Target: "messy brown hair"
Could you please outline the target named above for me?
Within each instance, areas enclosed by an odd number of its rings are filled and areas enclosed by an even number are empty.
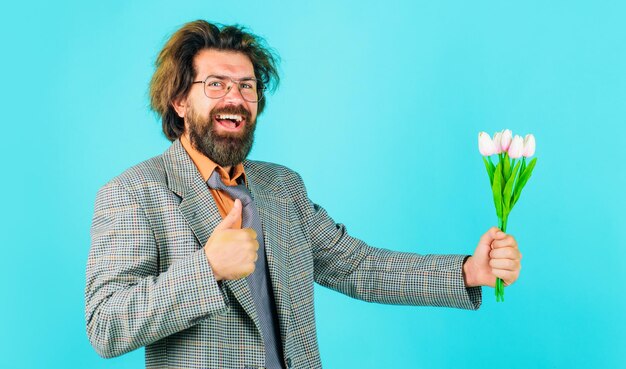
[[[265,90],[273,90],[277,87],[279,80],[277,67],[278,57],[266,44],[262,38],[251,33],[241,26],[222,26],[222,28],[203,20],[197,20],[186,24],[172,35],[159,54],[155,63],[156,68],[150,83],[150,106],[161,117],[163,131],[168,140],[173,141],[181,136],[184,131],[184,121],[176,112],[173,107],[173,102],[178,99],[186,97],[196,76],[196,72],[193,61],[198,52],[204,49],[239,52],[244,54],[251,60],[254,70],[255,76],[259,81],[259,88]],[[267,99],[263,98],[258,103],[258,114],[262,114]]]

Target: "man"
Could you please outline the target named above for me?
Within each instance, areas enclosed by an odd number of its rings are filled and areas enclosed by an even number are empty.
[[[102,357],[114,357],[146,345],[146,366],[150,368],[320,368],[313,309],[313,282],[360,299],[382,303],[444,306],[477,310],[481,302],[481,285],[494,286],[496,276],[509,285],[519,277],[521,255],[513,237],[492,228],[481,237],[474,255],[419,255],[374,248],[348,235],[344,226],[333,221],[324,209],[309,200],[300,175],[280,165],[244,159],[251,149],[257,116],[265,107],[264,91],[279,82],[274,57],[257,37],[237,27],[219,28],[202,20],[186,24],[172,36],[159,55],[150,88],[152,108],[162,117],[164,133],[173,143],[166,152],[128,170],[105,185],[97,196],[92,228],[92,245],[87,265],[86,314],[88,338]]]

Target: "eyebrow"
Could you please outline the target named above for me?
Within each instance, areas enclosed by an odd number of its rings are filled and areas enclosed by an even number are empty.
[[[251,80],[255,80],[257,79],[253,76],[248,76],[236,79],[230,76],[223,75],[219,75],[211,74],[212,75],[208,75],[207,78],[210,77],[215,77],[223,79],[231,79],[239,81]]]

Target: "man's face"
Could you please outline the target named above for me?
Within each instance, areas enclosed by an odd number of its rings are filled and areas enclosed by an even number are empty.
[[[185,132],[188,136],[193,147],[222,167],[232,166],[244,161],[252,146],[257,114],[258,103],[245,101],[235,83],[225,96],[217,99],[208,98],[205,94],[203,84],[199,83],[193,85],[186,99],[179,106],[175,106],[178,113],[185,121]],[[194,57],[194,65],[197,72],[195,80],[203,80],[210,75],[226,76],[238,80],[255,77],[253,66],[249,58],[242,53],[212,50],[202,50]]]

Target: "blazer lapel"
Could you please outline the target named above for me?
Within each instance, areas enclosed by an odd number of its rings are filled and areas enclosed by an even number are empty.
[[[205,245],[213,231],[222,219],[214,199],[205,183],[188,155],[177,139],[163,155],[170,189],[182,198],[179,208],[202,248]],[[260,326],[249,287],[245,279],[224,281],[223,283],[233,294],[260,331]]]
[[[244,164],[250,192],[259,212],[263,226],[264,240],[269,271],[279,320],[282,342],[285,343],[290,321],[291,306],[289,290],[289,273],[288,269],[289,251],[289,233],[285,231],[289,229],[288,215],[289,211],[289,200],[275,195],[279,192],[261,179],[251,166],[251,162],[247,161]]]

